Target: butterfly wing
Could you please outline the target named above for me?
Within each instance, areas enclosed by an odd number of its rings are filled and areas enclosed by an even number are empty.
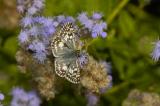
[[[56,60],[54,62],[55,66],[55,71],[57,75],[61,77],[65,77],[65,75],[68,69],[68,65],[63,58],[59,57],[58,57],[54,59]]]
[[[76,84],[80,82],[80,71],[79,67],[78,62],[76,59],[75,61],[71,61],[68,67],[68,70],[65,75],[65,78],[69,81]]]
[[[78,43],[78,39],[76,35],[77,31],[78,32],[75,27],[74,27],[72,23],[67,23],[60,28],[58,28],[52,40],[51,44],[52,52],[55,57],[59,57],[65,54],[66,53],[73,51],[76,49],[77,49]]]
[[[56,57],[60,57],[64,55],[64,54],[72,51],[68,46],[66,43],[67,42],[64,42],[59,36],[55,36],[57,37],[54,37],[52,42],[51,45],[52,52],[55,58]]]
[[[61,58],[63,57],[57,57],[55,60],[55,70],[56,74],[60,76],[60,77],[64,77],[69,81],[73,83],[79,83],[80,81],[80,72],[79,68],[78,63],[76,60],[76,58],[72,58],[68,59],[70,58],[66,59],[65,57]]]

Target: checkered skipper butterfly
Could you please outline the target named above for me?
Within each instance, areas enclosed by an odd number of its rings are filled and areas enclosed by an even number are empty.
[[[73,83],[79,83],[80,81],[80,70],[79,61],[78,57],[80,56],[80,49],[79,51],[80,44],[79,44],[80,42],[77,35],[78,30],[77,29],[73,24],[73,23],[68,22],[66,23],[58,29],[53,37],[51,44],[52,52],[55,58],[55,62],[54,63],[55,67],[55,71],[58,76],[66,78],[69,81]]]

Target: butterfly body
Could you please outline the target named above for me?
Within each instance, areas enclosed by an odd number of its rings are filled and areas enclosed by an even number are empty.
[[[79,60],[78,60],[80,52],[79,47],[79,40],[77,35],[76,37],[77,30],[72,23],[66,23],[61,27],[59,28],[53,37],[51,44],[52,52],[52,53],[55,58],[54,64],[55,66],[55,71],[58,76],[66,78],[69,81],[73,83],[79,83],[80,81],[80,75]]]

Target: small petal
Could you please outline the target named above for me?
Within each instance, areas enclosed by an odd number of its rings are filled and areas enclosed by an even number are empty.
[[[45,23],[46,18],[45,17],[37,16],[39,17],[34,17],[33,20],[36,24],[37,23],[41,24]]]
[[[69,16],[65,18],[67,19],[66,20],[70,21],[71,22],[75,22],[75,19],[73,17]]]
[[[95,38],[99,35],[95,32],[92,32],[92,37]]]
[[[31,29],[29,31],[30,35],[34,36],[38,36],[40,32],[38,27],[36,26],[35,26],[31,27]]]
[[[40,9],[44,7],[44,0],[34,0],[33,3],[34,6]]]
[[[64,19],[65,21],[65,16],[61,15],[57,16],[57,20],[60,24]]]
[[[77,18],[83,25],[87,20],[88,22],[88,18],[86,13],[84,12],[80,14],[79,14]]]
[[[106,23],[102,22],[100,23],[98,23],[93,26],[92,31],[92,35],[93,33],[92,37],[95,37],[96,34],[102,36],[102,37],[106,37],[107,35],[107,33],[106,33],[102,30],[106,29]]]
[[[45,52],[45,45],[41,42],[37,41],[33,41],[28,47],[28,49],[32,50],[36,52]]]
[[[34,7],[30,7],[28,10],[28,14],[30,15],[33,15],[37,13],[38,9],[37,8],[33,6]]]
[[[38,52],[34,54],[34,58],[38,60],[40,64],[41,63],[44,63],[44,61],[46,58],[47,57],[45,52]]]
[[[53,24],[54,27],[56,27],[60,24],[56,21],[54,21]]]
[[[98,20],[102,18],[102,15],[99,13],[94,13],[92,17],[93,19]]]
[[[53,25],[53,19],[51,18],[46,18],[43,22],[44,26],[49,26]]]
[[[90,30],[92,29],[93,25],[94,24],[92,20],[87,20],[84,24],[84,26]]]
[[[26,17],[22,18],[21,23],[21,25],[25,27],[30,26],[33,24],[33,17],[29,16],[24,16]]]
[[[102,32],[101,35],[104,39],[107,35],[107,33],[106,32]]]
[[[21,31],[18,37],[18,38],[20,42],[20,43],[24,43],[28,41],[29,40],[28,35],[29,34],[25,31]]]
[[[44,37],[48,37],[52,35],[53,35],[53,34],[56,30],[54,26],[50,26],[46,27],[42,27],[41,32],[41,33],[43,36]]]

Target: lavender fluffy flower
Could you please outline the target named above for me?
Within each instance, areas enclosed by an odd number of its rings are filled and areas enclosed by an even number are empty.
[[[52,35],[54,34],[56,30],[54,18],[50,18],[40,17],[34,17],[26,15],[25,18],[22,19],[21,24],[21,25],[23,28],[18,37],[20,44],[21,42],[22,47],[28,47],[23,49],[30,50],[34,51],[33,52],[33,56],[38,62],[43,63],[47,56],[48,51],[45,49],[49,46],[50,42],[49,44]]]
[[[94,14],[93,12],[92,18],[96,20],[98,20],[102,18],[102,14],[95,12]]]
[[[33,43],[29,45],[28,48],[29,49],[36,52],[44,52],[45,50],[45,45],[43,43],[36,40],[32,42]]]
[[[86,13],[84,12],[80,14],[79,14],[77,18],[82,24],[85,24],[87,20],[88,21],[89,20]]]
[[[21,88],[17,88],[19,87],[13,89],[11,94],[12,94],[13,97],[11,102],[11,106],[40,106],[41,100],[40,99],[34,91],[26,92]]]
[[[28,41],[29,40],[28,33],[27,31],[21,31],[18,37],[18,38],[20,42],[20,43],[24,43]]]
[[[90,92],[86,94],[87,102],[87,106],[96,106],[98,102],[99,98],[94,94]]]
[[[158,61],[160,57],[160,41],[159,40],[156,42],[154,42],[155,47],[154,48],[153,52],[151,54],[152,58],[154,61]]]
[[[92,29],[93,25],[93,21],[92,20],[88,18],[87,14],[85,12],[80,14],[79,15],[77,18],[81,23],[83,25],[90,30]]]
[[[35,24],[44,24],[46,20],[46,18],[42,16],[35,16],[37,17],[33,17],[33,20]]]
[[[62,22],[63,23],[71,22],[74,23],[75,21],[75,19],[73,17],[69,16],[65,18]]]
[[[81,13],[77,18],[84,27],[85,28],[87,28],[91,33],[93,38],[97,37],[98,36],[102,36],[104,39],[107,35],[107,33],[103,30],[107,29],[107,24],[105,22],[101,21],[102,15],[99,13],[94,13],[92,17],[88,17],[86,13]]]
[[[17,9],[19,13],[24,14],[33,15],[39,12],[40,10],[41,12],[41,10],[44,6],[44,0],[28,0],[26,3],[26,0],[17,0]]]
[[[33,21],[34,19],[34,26],[37,26],[35,25],[40,26],[39,29],[39,30],[38,34],[43,36],[46,37],[53,35],[53,34],[55,31],[55,20],[54,22],[53,18],[49,18],[48,16],[48,18],[42,17],[34,17]]]
[[[41,21],[44,26],[52,26],[54,21],[53,18],[48,18],[50,17],[46,18],[45,18],[42,20]]]
[[[56,29],[53,25],[49,26],[43,26],[42,25],[40,34],[44,37],[49,37],[55,33]]]
[[[60,16],[57,16],[55,22],[59,24],[63,24],[67,22],[71,22],[74,23],[75,21],[75,19],[73,17],[69,16],[66,17],[62,15],[58,15]],[[58,26],[57,24],[56,26]]]
[[[92,37],[94,38],[98,36],[99,35],[103,36],[101,37],[106,37],[107,35],[107,33],[102,30],[106,29],[106,23],[102,22],[99,23],[95,24],[92,29]]]
[[[37,26],[33,26],[28,30],[30,31],[28,31],[30,36],[38,37],[36,36],[40,35],[40,28]]]
[[[44,43],[43,43],[39,41],[35,41],[37,40],[33,41],[28,47],[28,49],[29,49],[35,52],[33,55],[35,59],[36,58],[40,63],[43,63],[46,58],[47,54],[46,48]]]
[[[38,60],[39,63],[44,63],[44,61],[47,57],[47,53],[45,52],[37,52],[33,54],[33,57]]]
[[[57,15],[57,20],[60,24],[65,18],[65,16],[61,15],[60,15],[58,17]]]
[[[33,24],[33,17],[28,15],[24,17],[23,17],[21,21],[21,26],[25,27],[30,26]]]

